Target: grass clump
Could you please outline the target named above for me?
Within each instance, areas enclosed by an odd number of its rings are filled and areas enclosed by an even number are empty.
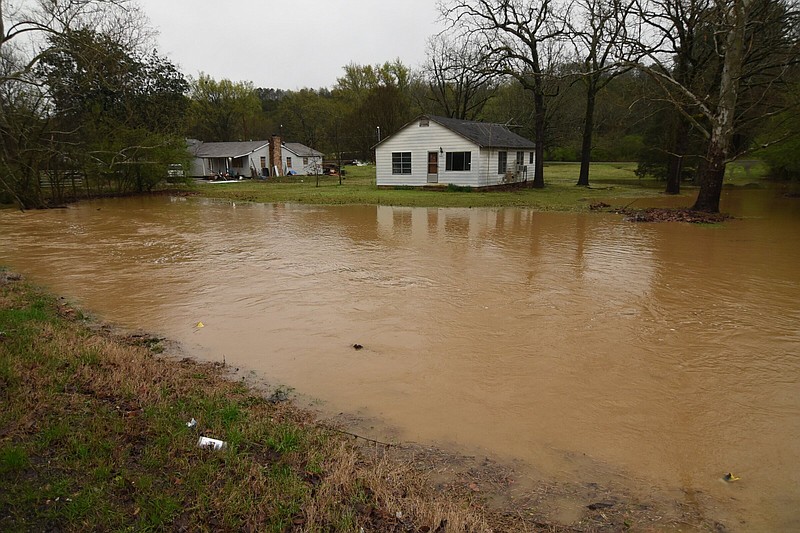
[[[287,402],[273,402],[240,383],[229,381],[222,366],[155,356],[153,343],[130,337],[118,337],[88,327],[76,311],[19,280],[0,277],[0,531],[166,530],[219,531],[433,531],[443,524],[460,531],[489,530],[482,513],[431,490],[416,470],[381,454],[365,455],[341,434],[315,423],[310,415]],[[218,451],[197,448],[200,434],[227,441],[227,449]],[[192,417],[198,421],[197,428],[186,427]]]

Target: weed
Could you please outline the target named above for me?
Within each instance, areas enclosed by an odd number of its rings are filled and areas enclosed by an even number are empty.
[[[287,453],[297,450],[300,446],[302,439],[302,433],[297,427],[286,424],[280,424],[272,429],[272,435],[267,439],[267,444],[270,448],[279,453]]]
[[[17,473],[27,468],[29,464],[29,459],[27,451],[21,447],[12,445],[0,449],[0,475],[9,475]]]
[[[140,498],[138,502],[141,507],[141,512],[142,520],[140,525],[143,530],[162,530],[171,523],[174,517],[181,508],[180,503],[173,498],[167,495],[150,494],[147,498]]]

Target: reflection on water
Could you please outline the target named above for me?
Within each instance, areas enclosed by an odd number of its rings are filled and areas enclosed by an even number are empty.
[[[800,528],[794,510],[800,500],[800,349],[800,248],[797,200],[783,199],[766,190],[725,200],[746,217],[717,227],[670,224],[634,225],[612,215],[541,213],[518,209],[446,209],[259,205],[178,198],[97,201],[50,212],[0,213],[0,260],[118,324],[153,330],[178,340],[201,357],[247,367],[323,401],[328,412],[356,411],[387,420],[407,440],[453,443],[461,448],[526,461],[548,478],[600,477],[600,472],[582,470],[595,463],[627,476],[629,483],[683,495],[684,503],[736,530]],[[737,484],[723,484],[718,478],[729,470],[744,478]]]

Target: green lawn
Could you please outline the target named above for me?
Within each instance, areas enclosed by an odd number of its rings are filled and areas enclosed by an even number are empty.
[[[600,201],[619,200],[626,203],[634,199],[658,197],[662,194],[665,184],[652,178],[639,179],[635,174],[636,162],[594,163],[590,172],[591,188],[576,187],[579,165],[575,163],[549,163],[545,165],[545,189],[520,188],[510,191],[476,191],[459,189],[423,190],[408,188],[378,189],[375,184],[375,166],[348,166],[340,186],[338,177],[320,176],[318,187],[314,176],[296,176],[263,181],[253,180],[229,184],[200,184],[193,188],[204,196],[265,203],[354,204],[443,207],[498,207],[509,206],[528,207],[540,210],[578,211],[587,209],[590,204]],[[726,182],[739,185],[758,180],[764,173],[763,164],[750,168],[749,176],[743,168],[732,165]],[[683,189],[686,196],[694,196],[697,189],[686,183]]]

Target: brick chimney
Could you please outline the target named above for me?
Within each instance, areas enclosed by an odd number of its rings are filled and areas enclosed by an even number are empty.
[[[283,175],[282,168],[282,144],[280,136],[273,134],[269,144],[269,155],[270,175],[278,177]]]

